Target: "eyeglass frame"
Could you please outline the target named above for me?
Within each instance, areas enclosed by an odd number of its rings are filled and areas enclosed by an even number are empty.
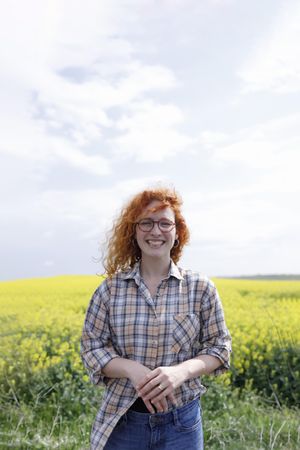
[[[152,231],[155,225],[156,224],[157,224],[160,231],[164,233],[168,233],[172,231],[176,226],[176,222],[173,222],[167,219],[161,219],[157,221],[154,220],[150,218],[144,218],[134,224],[137,225],[142,232],[148,232]],[[142,229],[141,230],[140,223],[142,221],[144,220],[148,220],[152,222],[152,228],[146,231]],[[172,227],[170,230],[166,231],[167,230],[162,230],[159,223],[162,221],[166,221],[170,222],[171,225],[172,223]]]

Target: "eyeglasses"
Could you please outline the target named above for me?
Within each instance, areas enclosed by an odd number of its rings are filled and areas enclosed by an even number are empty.
[[[176,224],[175,223],[165,219],[160,219],[159,221],[155,221],[150,218],[145,218],[136,223],[141,231],[147,232],[151,231],[154,227],[154,224],[157,223],[160,230],[160,231],[165,232],[169,232],[174,228]]]

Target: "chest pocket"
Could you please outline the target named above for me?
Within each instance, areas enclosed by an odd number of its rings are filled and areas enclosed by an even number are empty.
[[[200,322],[198,316],[195,314],[178,314],[173,316],[174,321],[173,336],[173,344],[171,349],[173,353],[177,353],[180,351],[187,351],[191,352],[192,348],[198,343],[198,338],[200,330]]]

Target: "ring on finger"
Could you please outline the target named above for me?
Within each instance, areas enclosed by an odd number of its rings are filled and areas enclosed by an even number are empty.
[[[165,387],[162,383],[158,385],[158,387],[162,392],[165,388]]]

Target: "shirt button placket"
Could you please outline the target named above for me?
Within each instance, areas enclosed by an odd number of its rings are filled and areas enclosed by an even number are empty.
[[[158,347],[158,338],[159,326],[157,316],[155,316],[153,326],[153,336],[151,342],[151,346],[152,350],[151,353],[151,357],[155,360],[157,359]]]

